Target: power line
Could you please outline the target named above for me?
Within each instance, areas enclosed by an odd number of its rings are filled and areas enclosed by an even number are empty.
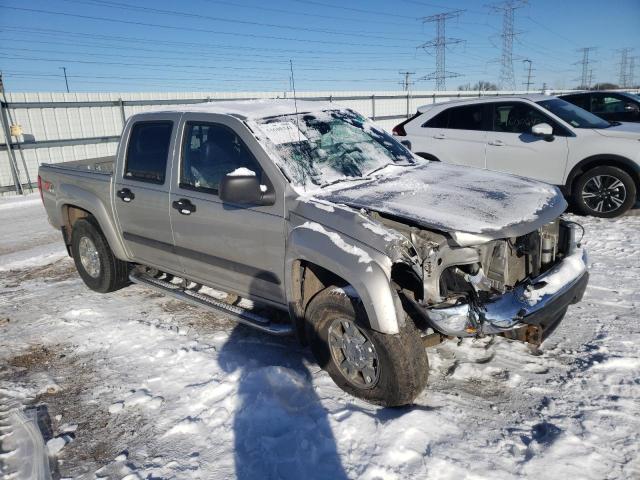
[[[257,10],[277,13],[296,16],[301,16],[315,18],[320,18],[332,20],[345,20],[345,16],[330,15],[305,12],[298,12],[288,9],[284,9],[269,7],[258,5],[250,5],[224,0],[201,0],[208,3],[212,3],[220,5],[227,5],[251,10],[253,12]],[[376,24],[400,26],[406,26],[406,23],[389,22],[388,17],[384,20],[367,19],[366,24]],[[379,12],[371,12],[376,14]]]
[[[390,13],[388,11],[382,12],[368,10],[357,8],[349,7],[311,0],[290,0],[298,3],[316,5],[324,7],[343,10],[366,14],[382,16],[387,18],[388,17],[402,18],[406,19],[415,20],[415,17],[405,15]]]
[[[82,42],[63,42],[52,40],[34,40],[30,39],[28,43],[43,44],[49,46],[57,45],[77,47],[89,47],[114,51],[122,50],[128,52],[149,52],[179,55],[179,59],[186,59],[185,51],[168,50],[156,48],[147,48],[129,45],[98,44]],[[228,62],[249,61],[255,63],[273,64],[279,62],[286,62],[286,58],[291,56],[267,54],[243,54],[239,52],[232,57],[230,53],[204,53],[200,50],[195,52],[197,60],[208,59],[213,59],[218,62]],[[317,67],[320,61],[322,64],[355,65],[363,63],[368,65],[372,62],[367,59],[341,59],[331,59],[321,56],[305,55],[298,60],[303,66],[309,64]],[[71,51],[66,53],[76,55],[97,55],[122,57],[123,55],[118,53],[82,52]],[[9,42],[16,45],[23,41],[22,39],[0,37],[0,42]],[[159,57],[146,54],[138,57],[148,59],[159,58],[164,60],[173,58],[166,55]],[[39,52],[52,51],[40,49],[16,49],[14,50]],[[332,67],[336,69],[345,67]]]
[[[296,25],[287,25],[228,18],[203,14],[141,6],[106,0],[62,0],[66,2],[106,7],[118,10],[126,10],[142,12],[150,12],[155,14],[183,17],[194,19],[201,19],[209,21],[254,26],[267,27],[280,29],[336,35],[358,37],[391,40],[410,41],[409,39],[403,38],[395,38],[382,36],[378,34],[353,31],[353,30],[346,31],[322,29]]]
[[[452,78],[460,75],[456,73],[447,71],[445,54],[447,46],[462,43],[463,40],[455,38],[446,38],[445,24],[447,20],[458,18],[463,11],[458,9],[457,11],[446,12],[433,15],[427,17],[423,17],[423,23],[436,23],[437,37],[419,46],[427,51],[435,49],[436,57],[436,71],[421,78],[425,80],[436,80],[436,90],[441,91],[446,89],[446,78]]]
[[[502,12],[503,18],[503,26],[501,35],[502,39],[501,69],[500,80],[502,88],[508,88],[515,89],[515,77],[513,63],[513,42],[514,38],[517,34],[514,30],[514,14],[515,10],[520,8],[527,4],[527,0],[504,0],[504,1],[490,5],[490,9],[497,12]]]
[[[92,57],[115,57],[119,59],[133,59],[173,61],[188,61],[185,56],[179,57],[175,57],[164,55],[161,56],[114,53],[92,52],[65,52],[56,50],[44,49],[13,48],[11,52],[28,52],[35,53],[67,55],[80,55]],[[261,60],[251,59],[251,63],[264,63],[270,65],[267,67],[260,67],[262,71],[282,70],[287,62],[274,60]],[[342,66],[319,66],[317,61],[302,67],[296,69],[306,71],[336,70],[342,71],[349,70]],[[368,67],[354,66],[351,70],[364,71],[369,71],[388,72],[396,69],[389,67]],[[217,66],[222,69],[253,71],[257,69],[254,65],[244,66],[239,66],[236,58],[233,66]],[[205,55],[199,55],[197,59],[199,62],[209,57]],[[203,65],[184,65],[187,68],[196,68]],[[157,64],[148,64],[152,66],[160,66]],[[221,62],[220,58],[215,61]],[[278,67],[279,62],[282,66]],[[232,61],[231,58],[226,61]],[[147,64],[139,64],[143,66]],[[178,67],[183,65],[176,65]]]
[[[59,12],[48,10],[0,5],[0,9],[6,9],[34,13],[40,13],[50,15],[84,19],[131,25],[150,27],[168,29],[180,31],[188,31],[240,37],[243,38],[258,38],[279,40],[330,45],[341,45],[360,46],[380,48],[404,48],[405,45],[370,44],[366,43],[348,43],[344,41],[318,40],[304,38],[284,37],[271,35],[242,33],[192,27],[186,27],[171,25],[120,19],[98,16],[86,15],[64,12]]]
[[[232,49],[234,56],[245,50],[279,52],[283,52],[285,57],[289,58],[291,54],[306,54],[310,53],[318,55],[356,55],[359,57],[368,57],[379,58],[380,54],[376,53],[351,50],[349,51],[340,50],[336,51],[275,48],[267,47],[253,47],[241,46],[237,44],[226,44],[194,42],[169,41],[160,39],[125,36],[119,36],[80,32],[73,32],[66,30],[22,27],[15,27],[4,25],[0,25],[0,30],[8,30],[22,33],[27,32],[33,33],[39,35],[60,38],[61,34],[66,36],[88,38],[95,40],[106,40],[127,43],[127,48],[131,42],[148,43],[153,45],[157,49],[157,45],[166,45],[186,47],[225,49]],[[409,56],[414,57],[414,54],[397,52],[391,52],[394,56]],[[259,56],[267,56],[264,53]]]

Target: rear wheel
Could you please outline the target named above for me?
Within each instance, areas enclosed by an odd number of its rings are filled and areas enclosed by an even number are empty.
[[[408,318],[399,334],[383,334],[369,328],[365,311],[359,298],[350,297],[341,288],[329,287],[315,296],[306,308],[307,334],[312,350],[320,366],[327,371],[337,385],[347,393],[374,404],[390,407],[410,404],[426,386],[428,375],[428,359],[418,331]]]
[[[582,214],[605,218],[612,218],[622,215],[632,207],[636,200],[636,186],[630,175],[625,171],[613,166],[600,166],[587,171],[578,178],[574,190],[574,202]]]
[[[128,285],[128,263],[120,260],[115,257],[102,233],[96,223],[89,219],[78,219],[73,226],[71,248],[77,271],[87,286],[94,291],[105,293],[117,290]]]

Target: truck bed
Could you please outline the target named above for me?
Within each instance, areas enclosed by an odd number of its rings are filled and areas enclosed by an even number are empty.
[[[47,166],[56,168],[72,170],[87,171],[104,173],[111,175],[113,172],[113,168],[116,157],[114,156],[105,156],[67,162],[47,164]]]

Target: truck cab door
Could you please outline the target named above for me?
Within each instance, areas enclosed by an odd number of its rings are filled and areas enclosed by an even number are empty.
[[[143,120],[130,122],[125,129],[118,155],[118,165],[114,175],[113,205],[126,248],[134,261],[178,274],[181,272],[181,264],[174,252],[173,235],[170,220],[169,188],[175,132],[178,126],[180,114],[161,114],[145,115]]]
[[[283,187],[271,182],[277,175],[275,165],[265,157],[260,162],[256,155],[265,155],[252,134],[242,122],[229,116],[193,113],[184,115],[181,126],[183,136],[179,153],[180,162],[175,164],[172,183],[170,215],[174,231],[176,251],[180,257],[186,276],[191,280],[243,296],[261,299],[271,304],[284,305],[284,260],[285,252]],[[237,205],[223,202],[218,195],[218,183],[227,174],[240,168],[248,169],[258,176],[265,192],[276,200],[270,205]]]

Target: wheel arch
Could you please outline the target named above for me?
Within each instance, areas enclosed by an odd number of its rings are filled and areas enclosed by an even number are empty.
[[[612,154],[601,154],[585,158],[573,167],[568,176],[564,188],[564,193],[568,196],[572,195],[575,183],[579,176],[591,169],[601,166],[610,166],[619,168],[629,174],[632,178],[638,191],[640,191],[640,165],[625,157]]]
[[[366,311],[370,328],[381,333],[396,334],[405,320],[401,302],[392,285],[391,274],[392,262],[388,257],[351,238],[346,237],[349,245],[368,253],[369,258],[365,259],[336,245],[326,233],[298,227],[293,229],[288,237],[285,265],[285,280],[287,301],[292,318],[297,326],[304,325],[305,306],[320,291],[330,285],[350,286],[361,300]]]
[[[72,230],[73,226],[77,220],[84,218],[91,219],[96,225],[106,240],[109,247],[117,258],[126,261],[127,256],[121,243],[115,234],[114,228],[105,212],[101,215],[95,215],[91,208],[87,208],[76,203],[68,202],[70,203],[63,203],[60,207],[62,222],[63,237],[68,249],[71,242]],[[105,229],[105,222],[107,227]]]

